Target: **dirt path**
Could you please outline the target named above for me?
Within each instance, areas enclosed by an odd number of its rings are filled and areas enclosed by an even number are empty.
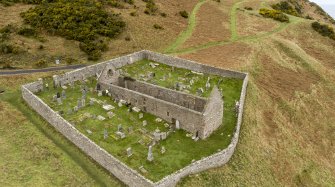
[[[165,53],[171,53],[175,52],[178,47],[180,46],[191,37],[194,30],[196,26],[196,15],[199,10],[203,4],[207,2],[207,0],[200,0],[196,5],[192,11],[190,16],[189,17],[188,21],[188,25],[185,31],[181,32],[173,44],[170,45],[165,51]]]
[[[266,33],[241,37],[238,36],[237,29],[237,11],[242,3],[247,2],[246,0],[242,0],[237,2],[232,6],[230,16],[230,24],[231,36],[230,40],[226,41],[222,41],[208,42],[208,43],[195,46],[189,48],[183,49],[178,50],[177,48],[183,44],[187,39],[191,37],[194,30],[196,26],[196,15],[200,8],[206,1],[200,1],[195,7],[192,12],[187,29],[181,33],[174,43],[164,52],[166,53],[176,55],[192,53],[205,49],[212,47],[225,45],[234,43],[235,42],[255,40],[259,40],[265,38],[274,34],[280,32],[285,29],[289,26],[301,22],[303,18],[300,18],[288,15],[290,18],[290,23],[281,23],[281,25],[275,29]],[[262,2],[262,6],[265,6],[265,2]]]
[[[82,64],[78,65],[73,65],[58,67],[52,67],[40,69],[30,69],[22,70],[4,71],[0,71],[0,76],[6,76],[15,75],[26,74],[37,73],[53,71],[65,70],[72,69],[77,69],[87,66],[85,65]]]

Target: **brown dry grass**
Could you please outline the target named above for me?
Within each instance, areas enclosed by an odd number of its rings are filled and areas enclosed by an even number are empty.
[[[9,24],[21,24],[23,23],[23,19],[21,18],[19,14],[22,12],[27,11],[30,7],[34,7],[32,5],[18,4],[12,5],[14,6],[4,7],[4,6],[0,4],[0,28]]]
[[[220,3],[213,1],[209,1],[203,5],[200,9],[197,15],[197,25],[195,29],[191,38],[184,43],[183,48],[186,48],[210,42],[217,41],[222,41],[230,39],[231,34],[229,27],[229,20],[230,22],[229,13],[229,9],[231,8],[226,1]]]
[[[259,15],[254,13],[250,13],[246,11],[240,11],[242,10],[238,11],[238,18],[237,27],[238,35],[242,37],[245,36],[255,35],[265,33],[273,30],[280,25],[279,24],[279,23],[271,19],[265,19]]]
[[[196,53],[181,55],[182,58],[191,59],[200,62],[224,68],[236,69],[240,67],[245,66],[248,58],[250,58],[251,57],[247,55],[252,51],[251,47],[246,44],[246,43],[239,42],[228,45],[213,47],[199,51]],[[243,51],[244,55],[241,55],[241,51]]]

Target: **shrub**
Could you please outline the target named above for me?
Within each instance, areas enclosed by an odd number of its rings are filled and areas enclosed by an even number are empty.
[[[88,59],[91,60],[97,60],[101,57],[102,53],[102,52],[107,50],[107,44],[101,40],[98,41],[82,42],[79,44],[80,49],[86,53],[87,55],[88,53]]]
[[[45,46],[41,45],[37,48],[40,50],[44,49],[44,47]]]
[[[259,14],[263,16],[263,17],[270,18],[271,18],[278,21],[283,22],[289,22],[289,17],[281,12],[281,11],[276,10],[272,10],[263,8],[261,10],[260,8]]]
[[[66,57],[64,60],[67,64],[72,65],[70,64],[74,64],[78,62],[79,61],[75,59],[70,57]]]
[[[130,41],[131,40],[130,36],[126,36],[125,39],[125,41]]]
[[[146,14],[151,15],[155,15],[158,10],[158,8],[154,1],[155,0],[144,0],[142,1],[146,2],[146,8],[144,12]]]
[[[18,30],[18,34],[23,36],[30,37],[35,37],[37,34],[36,29],[28,27],[22,27]]]
[[[152,26],[156,29],[162,30],[165,29],[161,26],[157,24],[155,24]]]
[[[253,8],[251,7],[246,7],[243,9],[249,10],[253,10]]]
[[[9,44],[1,43],[0,46],[0,54],[9,54],[14,52],[14,46],[13,46]]]
[[[300,17],[301,13],[301,9],[297,7],[297,8],[292,6],[286,1],[282,1],[282,2],[272,5],[272,7],[273,9],[278,10],[285,13],[295,16]],[[297,4],[298,6],[300,5],[298,4]],[[299,11],[299,12],[297,11],[298,9]]]
[[[313,29],[319,33],[323,36],[328,37],[334,40],[335,40],[335,36],[334,29],[328,25],[324,24],[320,24],[319,22],[313,22],[311,25]]]
[[[134,16],[138,16],[138,15],[136,11],[134,11],[130,13],[130,15],[136,17]]]
[[[159,14],[163,17],[167,17],[167,14],[162,12],[162,13]]]
[[[125,26],[125,22],[123,22],[118,14],[111,14],[104,10],[101,3],[95,1],[85,0],[75,0],[71,1],[63,0],[58,0],[52,3],[42,3],[34,8],[29,9],[28,11],[21,14],[24,19],[25,23],[31,24],[33,27],[46,29],[50,33],[62,36],[68,39],[80,41],[80,48],[91,57],[95,57],[89,59],[95,59],[101,55],[103,47],[102,48],[100,42],[94,42],[102,36],[113,38],[121,33]]]
[[[35,65],[33,66],[41,68],[42,67],[46,67],[48,63],[47,62],[46,60],[42,59],[41,59],[33,64]]]
[[[182,17],[187,18],[189,17],[188,12],[187,13],[184,9],[184,11],[180,11],[179,13]]]

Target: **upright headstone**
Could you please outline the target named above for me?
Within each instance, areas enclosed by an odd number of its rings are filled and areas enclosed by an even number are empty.
[[[79,110],[82,106],[82,102],[81,99],[78,99],[77,106]]]
[[[62,99],[61,98],[57,98],[57,101],[58,105],[62,105]]]
[[[206,90],[207,90],[211,87],[210,82],[210,77],[208,77],[206,84]]]
[[[118,126],[118,130],[116,131],[121,132],[123,131],[122,126],[120,123]]]
[[[152,152],[152,147],[150,144],[148,152],[147,160],[151,162],[151,161],[155,160],[154,159]]]
[[[73,110],[75,111],[73,112],[77,112],[79,108],[77,107],[79,106],[75,106]]]
[[[143,113],[139,113],[139,119],[142,119],[143,117]]]
[[[107,139],[108,137],[108,133],[106,129],[104,129],[104,139]]]
[[[81,103],[82,107],[84,107],[86,106],[86,100],[82,98],[81,101],[82,105]]]
[[[72,108],[69,108],[67,114],[70,115],[72,114]]]
[[[163,155],[166,151],[165,147],[163,145],[161,148],[161,152]]]
[[[146,126],[147,125],[147,121],[145,119],[142,123],[143,126]]]
[[[128,157],[132,156],[133,152],[132,154],[132,150],[130,146],[128,149],[127,147],[127,157]]]
[[[65,90],[62,90],[62,98],[65,99],[66,98],[66,94]]]
[[[93,106],[94,104],[94,100],[90,99],[90,106]]]

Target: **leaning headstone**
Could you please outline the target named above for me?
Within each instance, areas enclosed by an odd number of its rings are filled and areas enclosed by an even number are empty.
[[[133,152],[132,154],[132,150],[131,147],[127,148],[126,152],[127,150],[127,157],[128,157],[132,156]]]
[[[143,126],[146,126],[147,125],[147,121],[145,119],[142,123]]]
[[[155,160],[154,159],[152,152],[152,147],[150,144],[148,152],[147,160],[151,162],[151,161]]]
[[[139,169],[142,173],[147,173],[147,170],[142,166],[140,166]]]
[[[126,137],[124,133],[123,132],[119,132],[119,131],[115,133],[122,139],[124,139]]]
[[[139,119],[142,119],[143,117],[143,113],[139,113]]]
[[[93,134],[92,133],[92,131],[90,130],[86,130],[89,135]]]

